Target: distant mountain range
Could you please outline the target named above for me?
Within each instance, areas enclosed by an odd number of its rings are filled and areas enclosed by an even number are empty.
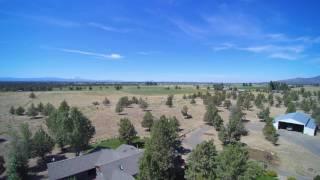
[[[65,78],[50,77],[30,78],[23,78],[5,77],[0,77],[0,82],[105,82],[109,83],[116,82],[123,82],[125,81],[109,80],[94,80],[78,78],[69,78],[71,79]],[[320,76],[315,76],[317,77],[303,78],[297,78],[282,80],[278,80],[278,82],[284,82],[288,84],[300,84],[298,85],[305,84],[320,84]],[[268,83],[266,82],[260,82],[263,83]]]
[[[296,78],[284,80],[279,80],[279,82],[284,82],[288,84],[320,84],[320,76],[315,76],[317,77],[303,78]]]
[[[77,78],[73,78],[69,79],[65,78],[49,77],[31,78],[23,78],[5,77],[0,77],[0,82],[97,82],[96,80],[92,80]]]

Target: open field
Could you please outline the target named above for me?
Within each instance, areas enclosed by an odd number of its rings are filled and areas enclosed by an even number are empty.
[[[94,89],[91,91],[59,91],[35,92],[37,98],[33,99],[28,98],[30,92],[6,92],[0,93],[0,132],[4,133],[0,138],[8,139],[8,126],[15,128],[20,124],[24,122],[28,122],[34,131],[45,122],[44,118],[40,117],[32,119],[26,116],[13,116],[8,113],[11,106],[22,106],[26,108],[32,103],[37,104],[40,102],[45,103],[51,103],[57,107],[61,101],[66,100],[72,106],[78,107],[92,122],[96,129],[96,134],[92,141],[95,142],[110,138],[116,137],[118,133],[118,123],[121,117],[128,117],[134,125],[140,137],[149,136],[149,133],[141,125],[142,118],[145,112],[136,105],[130,107],[125,109],[123,115],[118,115],[115,111],[115,106],[119,98],[123,96],[131,96],[141,97],[149,103],[149,109],[156,118],[162,115],[171,116],[176,116],[180,122],[182,131],[181,135],[185,134],[185,140],[182,144],[191,149],[197,144],[204,140],[213,139],[216,145],[218,150],[222,149],[217,133],[213,127],[205,125],[203,118],[205,111],[205,106],[200,98],[196,98],[196,104],[191,105],[189,99],[183,100],[182,95],[197,92],[195,86],[182,86],[182,89],[176,89],[171,85],[169,90],[165,89],[168,86],[159,86],[149,87],[141,86],[139,90],[136,86],[125,86],[122,90],[117,91],[112,88],[107,88],[102,90]],[[280,137],[278,146],[274,146],[263,137],[262,130],[264,123],[259,121],[256,115],[258,111],[255,106],[249,111],[245,111],[246,115],[246,121],[245,125],[249,132],[248,136],[243,137],[241,141],[245,143],[255,152],[259,151],[271,154],[276,160],[269,164],[271,168],[275,169],[280,173],[286,175],[291,175],[303,178],[310,177],[320,173],[320,167],[318,166],[320,161],[320,156],[314,153],[300,144],[290,141],[290,139]],[[230,112],[223,107],[219,107],[219,113],[223,119],[226,125]],[[189,107],[189,113],[193,117],[190,119],[184,119],[180,111],[185,104]],[[273,117],[286,112],[284,107],[277,108],[271,106],[271,116]],[[170,108],[164,104],[168,94],[175,94],[174,99],[174,106]],[[0,155],[5,154],[7,149],[8,141],[0,143]],[[112,103],[108,106],[102,105],[102,101],[106,96]],[[261,160],[262,155],[258,156],[256,152],[252,157]],[[314,137],[316,142],[320,143],[320,136]],[[91,103],[98,101],[100,104],[96,106]],[[205,91],[205,86],[200,91]],[[232,100],[232,104],[236,103]]]

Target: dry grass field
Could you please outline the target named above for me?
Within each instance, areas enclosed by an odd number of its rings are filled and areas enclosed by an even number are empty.
[[[29,99],[29,92],[12,92],[0,93],[0,132],[4,133],[0,137],[9,140],[8,131],[10,125],[14,129],[24,122],[28,122],[33,131],[39,127],[44,125],[44,118],[40,116],[34,120],[26,116],[13,116],[8,113],[11,106],[22,106],[26,108],[32,103],[37,104],[40,102],[45,103],[51,103],[57,107],[61,101],[66,100],[72,106],[78,107],[92,122],[96,129],[96,133],[92,141],[97,141],[117,136],[118,132],[118,123],[121,117],[128,117],[134,125],[137,131],[139,136],[147,136],[150,134],[140,125],[145,112],[136,105],[124,109],[123,115],[115,114],[115,106],[119,98],[123,96],[131,96],[141,97],[147,101],[149,105],[148,110],[150,110],[155,117],[160,117],[161,115],[172,116],[176,116],[180,122],[182,130],[180,134],[186,134],[186,138],[192,132],[200,127],[204,126],[203,118],[205,111],[205,106],[200,98],[196,98],[196,104],[191,105],[189,99],[185,100],[182,98],[183,94],[193,93],[197,89],[191,87],[183,87],[182,90],[162,90],[153,91],[149,89],[145,90],[141,87],[140,91],[135,87],[125,88],[121,91],[117,91],[109,89],[101,91],[97,90],[89,91],[64,91],[36,92],[36,99]],[[314,154],[303,147],[286,140],[279,138],[279,145],[275,146],[265,139],[262,133],[264,123],[259,121],[256,115],[258,110],[254,107],[249,111],[245,111],[247,122],[245,123],[249,132],[248,136],[243,137],[241,141],[247,144],[252,150],[252,157],[258,160],[264,159],[265,154],[271,154],[275,159],[270,163],[270,167],[275,169],[283,174],[294,175],[298,177],[313,176],[320,173],[320,166],[319,168],[320,157]],[[209,127],[204,133],[200,134],[200,140],[214,139],[217,149],[222,149],[217,133],[213,127]],[[189,113],[193,117],[190,119],[184,119],[180,111],[184,105],[188,105]],[[174,106],[170,108],[164,104],[168,94],[175,94],[174,99]],[[271,116],[274,117],[285,112],[285,107],[276,108],[271,106]],[[222,107],[219,107],[221,117],[223,118],[225,125],[228,121],[229,111]],[[0,143],[0,155],[5,154],[7,149],[8,141]],[[105,106],[101,103],[106,96],[111,102],[110,106]],[[96,106],[92,104],[95,100],[101,104]],[[319,134],[317,137],[320,143]],[[232,101],[233,105],[236,102]]]

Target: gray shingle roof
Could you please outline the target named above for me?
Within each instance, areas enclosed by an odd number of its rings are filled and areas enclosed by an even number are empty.
[[[292,119],[296,121],[297,121],[302,124],[306,127],[313,129],[317,128],[316,127],[316,125],[314,119],[313,119],[308,115],[304,113],[300,112],[293,112],[295,113],[290,113],[283,115],[279,116],[276,118],[275,118],[274,122],[276,122],[287,119]]]
[[[46,164],[48,165],[49,179],[59,179],[70,176],[95,168],[96,166],[100,166],[100,171],[101,169],[103,179],[110,180],[115,178],[112,177],[120,177],[119,172],[114,172],[120,170],[120,173],[125,173],[124,177],[130,176],[134,175],[138,173],[138,162],[144,151],[128,145],[122,145],[115,150],[109,149],[100,150],[96,152],[73,158]]]

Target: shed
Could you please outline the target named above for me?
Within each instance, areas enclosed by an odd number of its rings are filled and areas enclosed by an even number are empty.
[[[304,113],[300,112],[293,112],[295,113],[290,113],[276,117],[273,122],[274,127],[277,129],[284,129],[301,132],[301,133],[306,134],[311,136],[315,136],[316,135],[317,127],[315,123],[315,120],[308,115]]]

